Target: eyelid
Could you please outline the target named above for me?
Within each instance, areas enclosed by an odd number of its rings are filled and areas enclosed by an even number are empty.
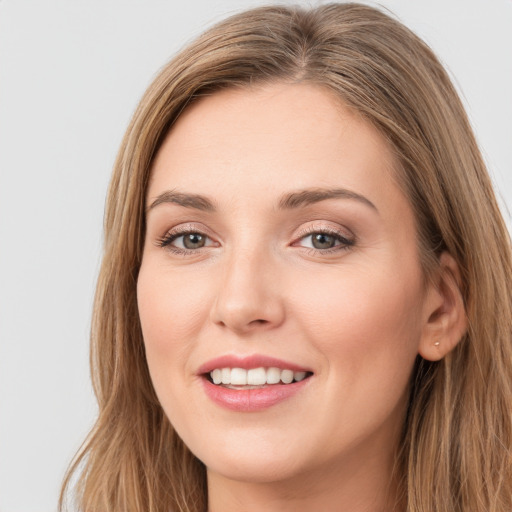
[[[329,224],[318,222],[314,222],[300,228],[298,232],[294,236],[294,242],[295,242],[304,237],[316,233],[324,233],[337,236],[351,242],[355,242],[355,235],[347,228],[339,226],[333,226]]]
[[[326,254],[348,249],[355,245],[356,241],[355,236],[346,228],[340,226],[334,227],[328,224],[315,222],[301,228],[294,236],[291,246],[300,247],[305,250],[320,254]],[[210,234],[210,230],[203,226],[199,226],[194,223],[180,224],[166,231],[162,237],[157,238],[156,243],[159,247],[166,249],[177,254],[186,255],[196,254],[202,250],[213,247],[219,247],[220,243]],[[339,243],[330,248],[323,249],[301,246],[299,242],[309,236],[320,233],[335,237]],[[189,249],[175,246],[171,243],[181,237],[191,233],[202,235],[213,243],[194,249]]]
[[[180,248],[171,245],[173,241],[182,236],[193,233],[195,234],[199,234],[215,243],[204,247],[218,246],[219,244],[211,234],[207,228],[193,223],[178,224],[179,225],[167,230],[163,236],[157,238],[156,243],[159,247],[183,254],[188,254],[196,252],[203,248],[193,249]]]
[[[302,247],[303,249],[316,254],[327,254],[349,249],[354,246],[356,242],[356,238],[351,232],[347,233],[348,229],[339,227],[335,227],[318,222],[301,228],[294,237],[294,240],[291,245],[297,247]],[[335,237],[340,241],[340,243],[330,248],[324,249],[319,249],[312,247],[299,246],[299,242],[307,237],[319,233],[320,233]]]

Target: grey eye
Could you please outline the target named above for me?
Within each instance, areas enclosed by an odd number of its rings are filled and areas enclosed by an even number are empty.
[[[189,249],[197,249],[205,246],[206,240],[205,236],[198,233],[189,233],[183,236],[183,244],[184,248]]]
[[[325,233],[316,233],[311,235],[312,246],[317,249],[330,249],[336,245],[336,237]]]

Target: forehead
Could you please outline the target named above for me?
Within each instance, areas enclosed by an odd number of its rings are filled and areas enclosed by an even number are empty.
[[[260,195],[270,198],[288,190],[315,187],[342,187],[367,196],[377,205],[385,194],[390,202],[404,199],[394,180],[397,163],[384,137],[371,125],[337,99],[334,94],[319,86],[308,84],[273,84],[259,87],[223,90],[201,99],[188,108],[180,117],[164,141],[154,160],[147,200],[165,190],[177,188],[218,198],[233,200],[233,195],[247,199]]]

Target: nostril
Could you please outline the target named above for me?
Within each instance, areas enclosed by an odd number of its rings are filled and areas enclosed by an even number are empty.
[[[270,323],[268,320],[262,319],[255,319],[248,324],[248,327],[249,329],[258,327],[259,326],[264,326]]]

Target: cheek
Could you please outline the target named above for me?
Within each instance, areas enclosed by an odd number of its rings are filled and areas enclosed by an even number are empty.
[[[358,273],[356,279],[345,273],[335,280],[326,280],[321,287],[317,279],[314,293],[302,294],[305,298],[299,315],[301,322],[299,329],[304,333],[323,359],[321,379],[323,392],[317,397],[322,409],[332,413],[326,418],[329,442],[324,450],[335,450],[338,442],[345,442],[347,435],[352,436],[355,443],[377,432],[396,432],[402,423],[406,404],[409,380],[417,353],[417,347],[421,331],[420,315],[421,289],[413,275],[406,279],[392,278],[386,273]]]
[[[205,288],[179,272],[172,272],[154,265],[149,261],[143,263],[140,270],[137,285],[137,295],[138,307],[145,341],[153,345],[164,344],[159,348],[164,349],[174,340],[185,339],[199,329],[204,319],[205,297]]]
[[[404,272],[403,268],[400,273],[396,273],[372,271],[352,273],[345,270],[338,276],[306,282],[303,291],[295,290],[294,297],[303,297],[297,317],[302,319],[300,329],[305,332],[323,354],[329,367],[333,369],[340,367],[343,371],[341,377],[345,386],[364,379],[378,387],[378,380],[395,385],[405,386],[415,359],[421,334],[422,294],[421,275],[419,271]]]
[[[195,283],[182,273],[169,271],[160,264],[152,262],[149,257],[140,268],[137,286],[137,300],[147,360],[150,372],[156,392],[160,396],[160,387],[167,387],[167,383],[179,375],[183,378],[184,370],[188,370],[189,356],[193,349],[199,332],[204,325],[207,300],[205,288]]]

